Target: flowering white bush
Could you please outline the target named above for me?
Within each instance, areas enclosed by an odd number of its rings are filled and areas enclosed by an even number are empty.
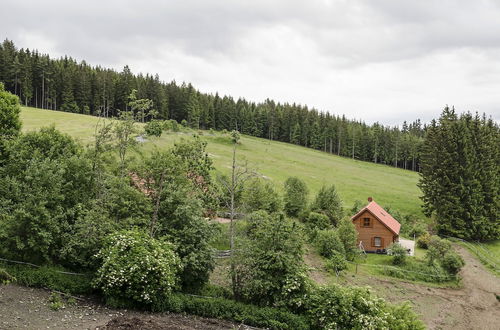
[[[101,289],[108,298],[131,300],[137,303],[144,303],[149,304],[162,299],[169,295],[178,283],[178,273],[181,269],[180,260],[175,253],[171,243],[150,238],[146,233],[136,230],[118,232],[110,235],[104,246],[96,256],[101,260],[101,266],[97,272],[97,276],[94,282],[95,287]]]

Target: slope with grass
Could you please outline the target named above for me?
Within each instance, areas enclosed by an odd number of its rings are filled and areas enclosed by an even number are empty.
[[[421,203],[419,197],[421,193],[417,186],[418,174],[414,172],[395,168],[389,166],[354,160],[290,144],[262,139],[243,135],[238,151],[239,160],[247,160],[249,166],[274,182],[280,190],[287,177],[294,176],[302,178],[307,184],[311,192],[311,196],[317,192],[322,185],[335,184],[345,204],[345,208],[350,208],[356,200],[366,201],[367,196],[371,196],[383,206],[388,206],[401,212],[422,215],[420,208]],[[54,125],[58,129],[75,137],[84,143],[89,143],[92,138],[98,118],[90,116],[55,111],[30,108],[23,108],[21,115],[24,131],[34,130],[44,126]],[[229,138],[220,133],[213,133],[206,131],[200,131],[202,139],[208,142],[207,149],[211,156],[217,169],[225,174],[229,172],[231,161],[231,143]],[[158,138],[152,138],[141,147],[146,151],[171,146],[174,142],[184,137],[189,137],[193,132],[167,133]]]

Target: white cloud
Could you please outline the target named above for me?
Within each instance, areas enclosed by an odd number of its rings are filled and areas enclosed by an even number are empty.
[[[128,63],[134,72],[159,73],[162,80],[188,81],[203,91],[224,94],[260,101],[268,97],[279,101],[300,103],[349,117],[392,124],[417,118],[428,120],[437,116],[445,104],[455,105],[457,109],[485,112],[500,120],[500,27],[500,9],[498,2],[454,0],[434,1],[403,1],[399,0],[361,1],[334,0],[328,1],[228,1],[224,0],[168,2],[152,1],[88,1],[82,2],[5,0],[0,15],[0,37],[13,39],[18,46],[36,48],[55,56],[66,54],[89,62],[120,69]]]

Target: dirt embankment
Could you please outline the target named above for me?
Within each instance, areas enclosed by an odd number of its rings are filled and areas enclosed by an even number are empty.
[[[56,311],[50,309],[48,300],[50,294],[47,290],[29,288],[12,285],[0,285],[0,329],[98,329],[116,330],[121,329],[169,330],[178,329],[186,330],[191,329],[206,329],[210,330],[221,329],[246,329],[247,327],[224,321],[177,314],[160,313],[156,314],[122,310],[113,310],[89,300],[79,301],[75,304]]]
[[[487,270],[469,251],[462,247],[456,246],[457,251],[461,254],[466,264],[461,272],[462,284],[461,289],[443,288],[437,288],[395,280],[387,280],[375,277],[356,277],[348,278],[349,284],[364,285],[369,285],[381,296],[392,302],[410,301],[417,313],[421,314],[422,319],[430,329],[485,329],[500,329],[500,303],[495,296],[500,293],[500,279]]]

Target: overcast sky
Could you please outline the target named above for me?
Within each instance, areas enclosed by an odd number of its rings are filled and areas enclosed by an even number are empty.
[[[379,121],[386,124],[397,124],[405,120],[420,118],[425,121],[437,117],[446,104],[453,105],[460,111],[466,110],[484,112],[500,121],[500,1],[474,0],[411,0],[337,0],[308,1],[272,0],[127,1],[123,0],[49,1],[2,0],[0,15],[0,38],[13,40],[18,47],[36,48],[53,56],[69,55],[77,59],[121,70],[127,63],[134,73],[158,73],[164,81],[190,82],[203,92],[219,93],[259,101],[269,98],[283,102],[294,102],[369,122]]]

